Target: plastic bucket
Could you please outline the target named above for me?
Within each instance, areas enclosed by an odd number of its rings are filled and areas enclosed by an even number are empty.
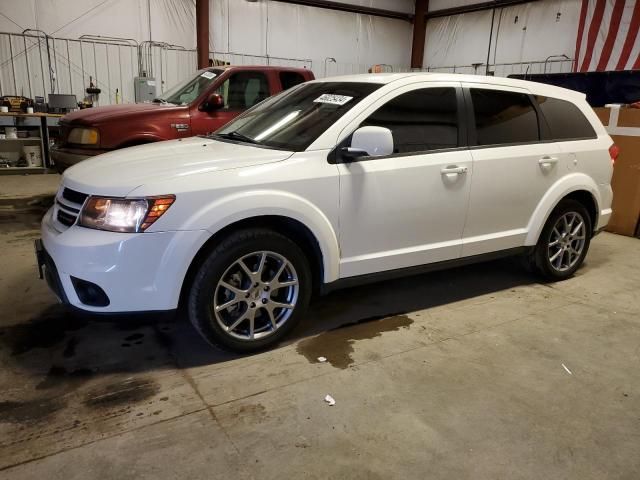
[[[23,148],[24,158],[28,163],[30,167],[43,167],[42,154],[40,146],[24,146]]]

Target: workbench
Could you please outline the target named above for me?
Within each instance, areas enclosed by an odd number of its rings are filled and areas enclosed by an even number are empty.
[[[45,173],[52,171],[52,164],[49,153],[49,147],[51,143],[59,134],[59,119],[64,115],[45,113],[32,113],[0,112],[0,134],[6,133],[4,127],[15,127],[19,131],[26,131],[28,136],[24,138],[0,138],[0,160],[10,157],[14,158],[17,154],[24,159],[23,146],[39,146],[43,165],[39,166],[28,165],[22,166],[0,167],[0,174],[12,174]]]

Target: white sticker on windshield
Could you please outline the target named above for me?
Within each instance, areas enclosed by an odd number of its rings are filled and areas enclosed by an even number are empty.
[[[203,77],[210,80],[211,79],[215,78],[217,76],[214,72],[206,71],[201,74],[201,77]]]
[[[349,102],[354,97],[341,95],[331,94],[324,94],[314,100],[314,103],[322,103],[338,105],[343,105]]]

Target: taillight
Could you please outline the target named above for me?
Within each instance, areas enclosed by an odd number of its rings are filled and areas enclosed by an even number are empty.
[[[609,152],[612,163],[614,166],[620,152],[620,148],[615,144],[612,144],[609,148]]]

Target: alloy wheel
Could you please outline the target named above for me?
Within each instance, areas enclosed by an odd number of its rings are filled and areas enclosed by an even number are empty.
[[[569,270],[578,262],[584,249],[586,241],[586,224],[581,214],[576,212],[567,212],[559,218],[551,231],[550,237],[548,243],[548,259],[552,267],[559,272],[563,272]]]
[[[295,308],[299,293],[299,279],[293,264],[283,256],[271,251],[257,251],[244,256],[233,262],[220,278],[215,291],[212,312],[223,331],[234,338],[251,341],[269,336],[282,327],[291,316]]]

